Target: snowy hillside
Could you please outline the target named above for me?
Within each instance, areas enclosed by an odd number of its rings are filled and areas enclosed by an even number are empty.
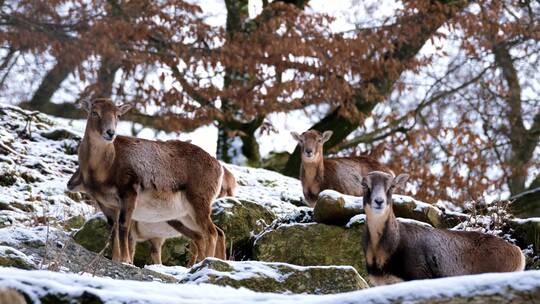
[[[141,267],[115,263],[107,258],[106,243],[109,230],[103,217],[96,216],[98,211],[84,194],[66,192],[66,184],[77,165],[77,146],[82,134],[71,129],[64,121],[8,105],[0,106],[0,304],[2,299],[2,286],[17,289],[32,303],[70,302],[157,303],[280,303],[320,303],[355,302],[359,299],[366,303],[441,303],[452,299],[463,302],[524,301],[540,298],[540,271],[509,274],[495,274],[406,283],[388,287],[368,288],[361,241],[363,234],[364,216],[361,198],[347,197],[331,190],[321,194],[319,206],[342,200],[345,211],[325,214],[339,217],[339,223],[332,223],[336,218],[320,218],[320,210],[305,207],[300,181],[267,170],[227,165],[238,181],[237,197],[220,199],[214,204],[212,220],[227,234],[227,251],[234,262],[208,259],[188,269],[183,267],[189,253],[187,240],[180,238],[168,240],[163,249],[164,266],[148,265],[149,248],[137,247],[137,260]],[[448,212],[406,196],[395,196],[396,214],[406,221],[444,228],[454,227],[466,214]],[[530,252],[537,250],[527,227],[537,227],[538,219],[514,221],[522,233],[513,235],[524,248],[531,243]]]

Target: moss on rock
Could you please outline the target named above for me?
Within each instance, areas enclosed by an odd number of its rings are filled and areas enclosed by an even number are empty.
[[[77,215],[69,218],[62,223],[63,228],[67,231],[71,231],[74,230],[79,229],[84,226],[84,225],[86,221],[85,217],[81,215]]]
[[[245,259],[251,257],[252,242],[251,237],[256,234],[260,233],[266,226],[273,222],[276,218],[275,214],[262,206],[253,202],[245,200],[238,200],[234,198],[224,198],[215,202],[213,208],[212,221],[224,231],[226,236],[227,249],[228,253],[232,253],[235,259]]]
[[[364,230],[364,225],[361,223],[356,224],[349,228],[316,223],[310,224],[302,224],[282,225],[264,232],[256,238],[254,249],[254,257],[256,260],[272,262],[283,262],[298,265],[308,266],[321,265],[351,265],[363,276],[368,275],[365,266],[365,260],[362,246],[362,242]]]
[[[12,172],[1,172],[0,175],[0,186],[9,187],[15,184],[17,180],[16,178],[16,174],[13,170]]]
[[[5,246],[0,246],[0,266],[5,267],[12,267],[29,270],[30,269],[36,269],[36,265],[23,253],[16,249]]]
[[[77,243],[87,249],[96,253],[101,251],[105,246],[110,235],[110,230],[106,220],[104,216],[95,216],[85,222],[81,229],[76,232],[73,237],[76,242]]]
[[[166,240],[162,248],[162,262],[164,265],[171,266],[186,265],[189,258],[189,253],[188,246],[190,242],[187,238],[181,237],[174,237]],[[154,263],[151,258],[151,247],[149,242],[137,242],[136,253],[134,259],[134,264],[138,266],[150,265]]]

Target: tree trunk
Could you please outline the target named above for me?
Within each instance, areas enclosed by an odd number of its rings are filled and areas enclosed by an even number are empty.
[[[260,125],[256,119],[246,124],[238,121],[231,120],[221,121],[218,124],[218,135],[216,156],[221,160],[228,163],[243,164],[247,164],[251,166],[260,166],[260,158],[259,146],[256,140],[255,131]],[[242,31],[243,25],[248,17],[248,0],[226,0],[227,13],[226,30],[228,39],[234,39],[235,34]],[[237,79],[233,70],[226,68],[224,80],[224,85],[225,89],[229,88],[236,85],[243,85]],[[235,111],[230,108],[230,103],[225,98],[222,102],[222,109],[225,111]]]
[[[492,50],[495,56],[495,61],[500,69],[508,90],[504,97],[507,103],[507,117],[510,134],[508,135],[511,147],[511,153],[507,161],[510,166],[510,174],[507,183],[512,196],[518,194],[524,191],[528,172],[527,171],[529,163],[533,156],[534,150],[538,144],[538,136],[533,133],[535,129],[528,130],[525,126],[523,121],[522,110],[521,88],[518,75],[513,63],[508,47],[505,43],[498,43]]]
[[[53,95],[60,87],[62,83],[77,66],[82,60],[75,60],[68,57],[58,57],[55,65],[46,75],[43,79],[39,87],[35,92],[32,98],[29,102],[28,106],[33,109],[40,110],[45,104],[50,103]]]
[[[104,57],[101,62],[100,68],[98,71],[96,84],[94,92],[96,98],[110,98],[112,94],[112,91],[116,73],[120,69],[121,65],[120,62],[110,58]]]
[[[218,133],[217,158],[227,163],[242,164],[246,164],[253,167],[259,167],[261,164],[261,159],[259,149],[259,145],[255,136],[255,132],[260,126],[264,120],[264,116],[260,116],[248,123],[242,123],[234,121],[223,121],[219,123]]]

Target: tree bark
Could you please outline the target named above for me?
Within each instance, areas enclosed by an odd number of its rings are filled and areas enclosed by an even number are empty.
[[[535,128],[534,123],[532,128],[528,129],[524,125],[522,113],[522,101],[521,94],[522,90],[519,82],[519,78],[507,45],[504,43],[500,43],[491,48],[495,56],[495,61],[502,72],[502,75],[507,85],[508,92],[504,97],[507,104],[507,117],[509,128],[509,138],[511,149],[511,153],[506,162],[510,165],[510,173],[507,183],[512,196],[522,192],[526,189],[525,184],[527,177],[527,173],[528,165],[532,158],[535,149],[539,141],[539,137]],[[540,116],[540,113],[536,115]]]
[[[58,58],[54,67],[46,74],[37,90],[35,91],[33,96],[28,105],[31,109],[39,110],[43,107],[47,107],[47,103],[51,103],[51,99],[53,95],[60,87],[62,83],[83,59],[75,59],[64,56]]]
[[[235,127],[240,124],[232,120],[218,121],[218,137],[216,154],[218,159],[228,163],[240,163],[241,154],[243,149],[237,149],[235,142],[239,132]],[[234,39],[235,34],[242,31],[242,27],[248,16],[248,0],[243,0],[239,1],[233,0],[225,0],[227,11],[226,27],[227,39],[230,40]],[[234,71],[227,67],[225,70],[224,83],[224,88],[227,89],[234,85]],[[233,111],[230,103],[228,99],[223,99],[221,107],[224,112]]]
[[[96,98],[110,98],[112,94],[112,91],[116,73],[121,67],[121,63],[119,61],[107,57],[103,57],[101,61],[100,69],[98,70],[97,77],[96,86],[94,92]]]

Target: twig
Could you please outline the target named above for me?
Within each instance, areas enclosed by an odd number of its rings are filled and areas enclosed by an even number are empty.
[[[1,148],[17,156],[22,158],[26,158],[27,157],[23,155],[14,150],[2,142],[0,140],[0,148]]]
[[[46,224],[46,235],[45,246],[44,250],[45,250],[44,256],[39,266],[39,269],[42,269],[44,263],[47,259],[48,255],[49,239],[50,225],[47,213],[45,213],[44,218],[45,216]]]

